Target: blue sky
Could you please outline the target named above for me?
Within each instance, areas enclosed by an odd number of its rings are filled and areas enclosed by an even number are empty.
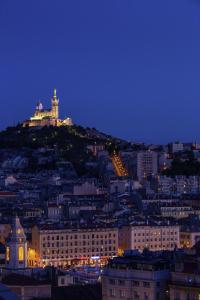
[[[6,0],[0,0],[0,101],[1,105],[0,122],[0,128],[12,125],[27,118],[31,115],[38,100],[42,100],[49,107],[49,100],[56,86],[60,100],[60,109],[62,117],[69,115],[73,117],[75,122],[84,126],[91,126],[120,137],[132,140],[160,143],[176,140],[190,141],[195,140],[200,141],[199,133],[200,121],[199,114],[200,104],[200,1],[194,0],[169,0],[165,1],[157,0],[57,0],[20,0],[16,1]]]

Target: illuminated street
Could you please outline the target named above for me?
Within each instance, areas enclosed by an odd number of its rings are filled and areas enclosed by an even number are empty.
[[[114,151],[111,157],[111,158],[114,168],[115,171],[117,176],[122,177],[128,176],[128,172],[123,164],[121,159],[119,155]]]

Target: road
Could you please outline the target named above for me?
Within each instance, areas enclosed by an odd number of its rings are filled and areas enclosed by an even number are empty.
[[[115,171],[117,176],[121,177],[125,177],[128,176],[128,172],[123,164],[123,163],[119,155],[114,151],[112,155],[111,154],[111,158]]]

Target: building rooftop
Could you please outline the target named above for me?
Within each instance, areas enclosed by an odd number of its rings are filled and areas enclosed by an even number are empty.
[[[162,256],[162,252],[158,253],[154,253],[147,250],[146,250],[141,254],[137,251],[133,251],[127,252],[124,256],[118,257],[116,257],[110,260],[107,266],[109,268],[116,268],[123,269],[125,268],[138,270],[155,271],[166,269],[170,268],[169,262],[163,254]]]
[[[33,286],[49,284],[47,281],[41,281],[36,279],[32,277],[27,276],[15,273],[12,273],[2,279],[2,283],[9,286],[17,286],[15,285],[22,286]]]
[[[41,230],[68,230],[66,229],[73,230],[77,230],[81,229],[90,230],[104,229],[109,228],[107,229],[114,228],[115,226],[104,224],[99,225],[99,224],[88,223],[86,224],[81,224],[75,223],[73,224],[70,222],[65,224],[63,223],[51,223],[37,224],[37,227]]]

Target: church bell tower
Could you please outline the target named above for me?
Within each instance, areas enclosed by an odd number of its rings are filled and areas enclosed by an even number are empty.
[[[22,226],[18,217],[19,216],[17,216],[13,218],[13,224],[12,222],[11,232],[6,242],[6,267],[7,269],[16,270],[23,269],[27,268],[27,242],[25,234]]]
[[[56,89],[54,89],[54,95],[52,99],[51,98],[52,108],[52,117],[56,119],[60,118],[59,117],[59,99],[57,98]]]

